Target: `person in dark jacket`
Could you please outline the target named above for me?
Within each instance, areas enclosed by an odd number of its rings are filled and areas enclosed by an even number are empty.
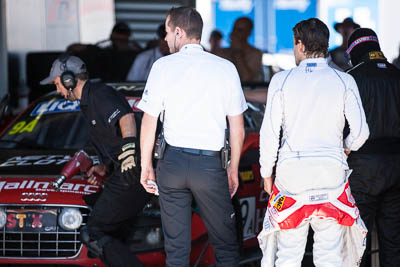
[[[88,136],[100,159],[100,164],[92,167],[87,173],[90,181],[94,173],[103,176],[109,173],[108,179],[92,210],[86,227],[81,228],[80,236],[82,241],[93,255],[99,257],[108,267],[142,267],[143,265],[130,250],[115,234],[121,230],[123,226],[142,211],[150,196],[139,183],[140,175],[140,164],[137,160],[136,122],[132,109],[123,95],[109,86],[102,83],[91,83],[88,79],[88,74],[85,63],[77,57],[64,54],[54,61],[48,78],[41,80],[41,84],[55,84],[57,92],[67,100],[74,101],[80,100],[80,108],[88,124]]]
[[[370,137],[359,151],[349,154],[348,165],[354,171],[350,178],[350,185],[362,218],[366,224],[367,228],[372,230],[375,222],[378,235],[380,267],[400,266],[400,70],[388,62],[382,53],[376,33],[372,30],[367,28],[361,28],[354,31],[349,39],[346,53],[350,58],[353,68],[347,72],[354,77],[358,87],[370,132]],[[365,252],[361,266],[370,266],[370,256]],[[370,237],[368,241],[370,246]]]

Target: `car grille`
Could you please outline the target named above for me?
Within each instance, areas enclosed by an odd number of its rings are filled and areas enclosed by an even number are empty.
[[[4,226],[0,231],[2,238],[0,245],[0,258],[4,257],[11,258],[70,258],[78,255],[82,245],[80,239],[80,234],[79,229],[70,231],[65,230],[59,226],[57,225],[53,231],[20,231],[16,230],[12,231],[6,230]],[[33,209],[48,209],[57,210],[57,216],[61,213],[63,207],[55,206],[36,206],[0,206],[5,209],[5,211],[12,209],[22,209],[26,208]],[[83,220],[82,226],[86,224],[88,218],[89,210],[83,207],[74,207],[79,209],[82,214]]]

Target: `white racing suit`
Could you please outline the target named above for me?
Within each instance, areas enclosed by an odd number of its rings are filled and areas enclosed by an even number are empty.
[[[278,182],[273,187],[273,192],[269,200],[261,233],[257,236],[263,255],[261,267],[280,266],[291,267],[300,265],[302,260],[307,239],[308,227],[310,223],[315,232],[314,239],[314,265],[321,266],[349,267],[358,266],[365,249],[365,241],[367,230],[359,215],[359,211],[351,194],[347,177],[345,183],[333,189],[309,190],[299,194],[290,194],[279,189]],[[278,237],[281,231],[285,232],[280,242]],[[282,250],[277,260],[278,247]]]
[[[260,173],[263,178],[272,177],[273,168],[276,164],[276,178],[274,190],[268,204],[262,231],[259,235],[260,246],[264,254],[261,266],[299,267],[304,253],[309,225],[314,229],[313,261],[317,267],[356,267],[364,251],[364,242],[367,231],[359,215],[348,185],[345,172],[348,168],[346,155],[343,150],[356,151],[362,146],[369,135],[369,131],[357,86],[351,75],[330,68],[325,58],[306,58],[295,68],[275,74],[269,84],[267,103],[260,133]],[[349,125],[350,133],[346,136],[342,136],[346,120]]]

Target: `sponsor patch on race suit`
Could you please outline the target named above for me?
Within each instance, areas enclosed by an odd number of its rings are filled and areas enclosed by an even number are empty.
[[[329,190],[311,190],[301,194],[294,195],[280,191],[278,187],[274,184],[272,194],[268,202],[268,205],[263,224],[263,229],[258,236],[259,245],[263,253],[263,258],[261,262],[261,267],[274,266],[277,248],[277,232],[281,230],[294,229],[303,222],[315,217],[323,219],[336,220],[340,225],[347,226],[344,235],[344,246],[343,250],[344,266],[359,266],[361,258],[365,249],[365,239],[367,234],[367,230],[361,218],[353,197],[350,190],[348,179],[344,184],[335,189]]]

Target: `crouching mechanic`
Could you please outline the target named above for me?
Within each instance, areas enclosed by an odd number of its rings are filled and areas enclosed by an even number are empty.
[[[146,193],[140,183],[140,163],[136,162],[138,149],[136,139],[136,125],[134,115],[124,96],[110,87],[100,83],[92,83],[88,81],[88,74],[84,62],[76,56],[63,55],[53,62],[49,77],[41,81],[41,84],[55,83],[58,93],[68,100],[73,101],[80,100],[80,108],[88,122],[88,131],[89,137],[99,156],[101,164],[94,166],[88,171],[89,175],[95,172],[102,176],[108,173],[109,180],[105,184],[103,191],[94,206],[88,221],[87,230],[84,226],[81,230],[81,237],[82,241],[94,255],[98,256],[109,266],[143,266],[140,262],[119,239],[112,237],[126,222],[141,211],[149,199],[150,195]]]
[[[277,74],[272,78],[268,91],[267,105],[260,133],[260,156],[261,174],[264,179],[264,188],[270,196],[262,231],[258,237],[263,254],[262,266],[292,267],[296,266],[300,267],[305,249],[309,227],[314,229],[313,259],[315,266],[350,267],[358,265],[365,248],[364,242],[367,231],[360,217],[348,184],[349,174],[346,155],[349,151],[359,149],[368,137],[369,131],[356,83],[350,75],[331,68],[327,62],[329,31],[326,24],[315,18],[299,22],[293,29],[294,35],[294,53],[297,67]],[[343,143],[343,131],[346,118],[351,130]],[[271,175],[279,151],[275,183]],[[279,145],[279,138],[282,128],[282,139]]]

